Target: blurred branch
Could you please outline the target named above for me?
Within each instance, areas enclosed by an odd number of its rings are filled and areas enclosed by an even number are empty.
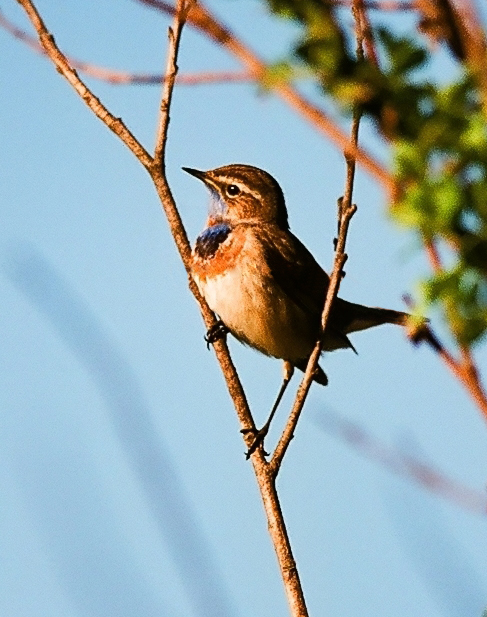
[[[319,131],[330,139],[347,155],[354,156],[359,164],[378,181],[382,184],[388,193],[393,194],[395,190],[395,183],[391,174],[368,151],[353,144],[343,130],[322,110],[318,108],[291,86],[285,83],[278,83],[273,86],[273,91],[291,106],[296,111],[314,125]],[[202,31],[208,37],[240,60],[256,81],[261,81],[266,73],[267,65],[255,54],[226,27],[221,24],[201,3],[195,3],[188,16],[188,23]],[[174,14],[174,6],[161,0],[135,0],[140,3],[157,9],[167,14]]]
[[[487,499],[484,494],[461,484],[447,477],[444,473],[428,464],[412,456],[387,446],[359,425],[336,414],[328,413],[324,414],[315,414],[314,421],[322,430],[336,436],[355,450],[392,472],[407,478],[422,486],[427,490],[444,498],[461,508],[483,516],[487,515]]]
[[[427,322],[423,322],[418,325],[413,325],[409,331],[408,336],[414,345],[425,343],[437,354],[459,382],[463,385],[487,420],[487,396],[485,392],[480,378],[479,373],[469,349],[465,347],[460,347],[460,359],[455,358],[446,348]],[[406,295],[404,298],[409,307],[413,308],[410,297]]]
[[[474,361],[470,349],[464,345],[459,344],[459,350],[460,358],[456,358],[451,354],[446,349],[427,323],[423,323],[409,335],[414,344],[418,344],[425,341],[439,356],[450,370],[471,396],[483,415],[485,420],[487,420],[487,395],[484,389],[480,376],[479,371]],[[442,269],[442,262],[436,245],[434,240],[428,240],[424,242],[426,251],[431,267],[434,272],[440,272]],[[447,314],[446,316],[447,325],[450,325]]]
[[[202,530],[195,511],[152,419],[152,415],[134,371],[117,347],[116,343],[83,300],[39,253],[28,247],[15,252],[7,269],[7,275],[35,308],[43,314],[90,376],[104,401],[112,426],[133,470],[156,522],[195,613],[202,617],[226,617],[236,614],[210,546]]]
[[[242,72],[206,72],[201,74],[183,75],[178,78],[178,83],[189,85],[205,83],[226,83],[248,81],[260,81],[265,73],[267,66],[229,31],[220,24],[216,20],[207,10],[200,5],[195,4],[187,20],[193,25],[204,31],[207,35],[240,59],[248,69]],[[345,152],[354,155],[359,163],[380,182],[389,193],[394,193],[395,187],[392,177],[386,170],[372,155],[362,148],[353,147],[341,128],[322,111],[301,95],[292,87],[286,84],[277,84],[273,88],[276,93],[328,137]],[[141,74],[109,69],[63,55],[65,65],[62,72],[73,86],[75,82],[76,69],[92,77],[114,84],[155,84],[161,82],[162,74]],[[0,14],[0,25],[14,36],[36,51],[47,55],[54,59],[53,53],[55,49],[59,51],[52,40],[51,44],[41,38],[41,45]],[[174,16],[175,7],[168,3],[157,0],[136,0]],[[85,85],[86,92],[92,94]],[[24,6],[23,0],[17,0]],[[44,35],[49,35],[46,29]],[[117,130],[114,124],[112,130]]]
[[[410,1],[403,1],[385,0],[381,1],[369,0],[365,0],[363,3],[364,8],[368,10],[389,11],[397,11],[399,12],[412,11],[416,10],[416,1],[408,2]],[[353,4],[353,0],[322,0],[323,4],[326,4],[332,6],[345,7],[350,8]]]
[[[93,78],[115,85],[160,85],[165,77],[162,73],[141,73],[112,69],[77,59],[70,55],[65,56],[71,67]],[[208,72],[190,73],[177,75],[176,80],[177,85],[193,85],[223,83],[239,83],[253,81],[253,77],[249,73],[242,71],[206,71]],[[6,18],[0,10],[0,26],[37,53],[47,57],[47,52],[37,41]]]
[[[470,70],[477,82],[482,99],[482,104],[484,115],[487,119],[487,75],[485,69],[485,63],[487,51],[487,43],[484,31],[474,3],[470,0],[463,0],[453,5],[451,9],[452,16],[451,20],[452,24],[451,29],[455,31],[455,37],[459,42]]]

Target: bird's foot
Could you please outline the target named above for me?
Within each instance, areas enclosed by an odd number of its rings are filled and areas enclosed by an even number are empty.
[[[252,454],[256,451],[259,446],[263,445],[264,440],[268,432],[269,428],[268,422],[260,430],[252,429],[242,429],[240,432],[244,434],[253,433],[254,438],[247,451],[245,455],[248,461]],[[268,456],[270,454],[264,450],[263,451],[264,456]]]
[[[226,337],[229,331],[225,324],[219,319],[213,326],[208,329],[204,338],[208,349],[210,348],[210,344],[212,344],[218,340]]]

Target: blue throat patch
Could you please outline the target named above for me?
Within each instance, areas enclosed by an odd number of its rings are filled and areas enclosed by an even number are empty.
[[[231,228],[228,224],[223,223],[214,225],[204,230],[196,240],[195,250],[198,256],[204,259],[212,258],[215,254],[220,244],[227,238],[231,231]]]

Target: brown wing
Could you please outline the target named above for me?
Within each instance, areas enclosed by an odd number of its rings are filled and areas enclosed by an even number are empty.
[[[328,276],[303,244],[289,231],[284,232],[275,226],[263,226],[258,235],[264,247],[264,254],[266,262],[275,281],[289,298],[306,313],[308,314],[311,320],[317,320],[320,316],[329,282]]]
[[[261,226],[259,237],[263,242],[265,259],[274,280],[289,298],[306,313],[317,334],[320,326],[322,313],[329,282],[328,276],[305,246],[289,231],[283,231],[274,226]],[[325,341],[325,348],[354,348],[341,328],[337,328],[333,318],[327,328],[328,335]]]

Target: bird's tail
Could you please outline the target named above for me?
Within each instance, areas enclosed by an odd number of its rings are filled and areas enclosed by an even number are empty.
[[[405,326],[410,315],[404,312],[374,307],[369,307],[349,302],[338,298],[335,306],[334,315],[334,321],[338,322],[340,330],[345,334],[366,329],[387,323],[395,324]]]
[[[313,378],[313,380],[320,384],[325,386],[328,384],[328,380],[327,376],[321,367],[317,364]],[[293,364],[302,371],[305,372],[307,367],[308,359],[306,359]]]

